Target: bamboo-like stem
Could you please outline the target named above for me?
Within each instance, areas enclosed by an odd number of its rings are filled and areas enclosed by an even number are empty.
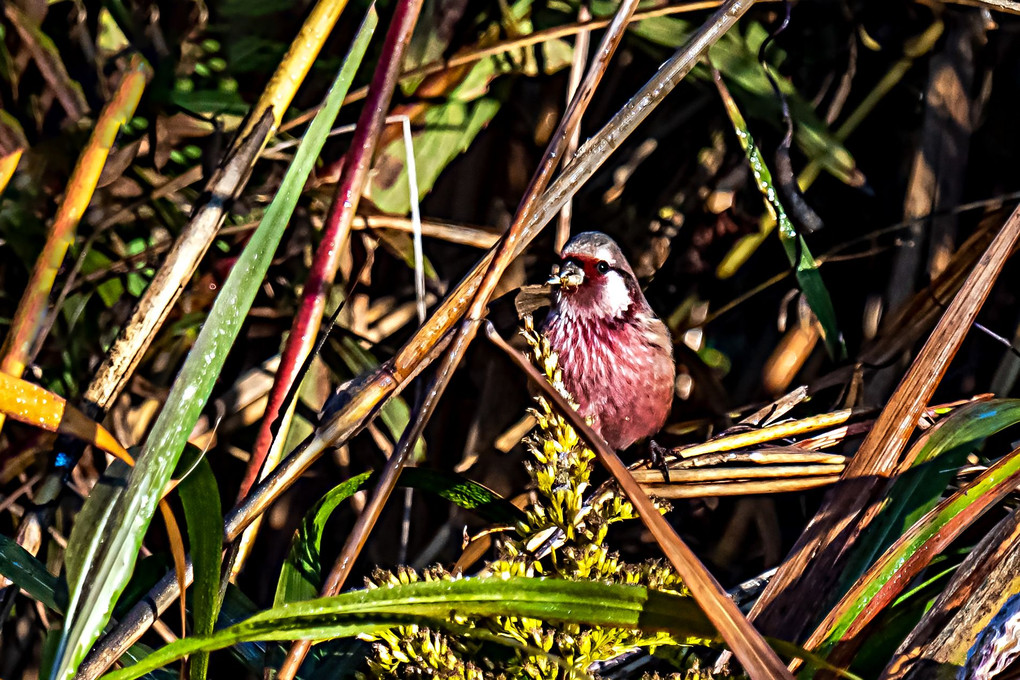
[[[304,443],[290,455],[238,505],[225,516],[225,541],[232,541],[258,516],[262,514],[323,452],[344,442],[375,416],[383,405],[436,358],[450,329],[463,315],[494,255],[491,250],[447,297],[426,323],[394,358],[356,381],[345,404]],[[594,173],[695,65],[706,50],[728,31],[752,4],[754,0],[730,0],[723,9],[696,31],[685,46],[679,49],[606,125],[582,146],[575,158],[542,196],[527,221],[516,254],[521,252],[588,178]],[[98,645],[82,665],[79,677],[83,680],[91,680],[106,669],[153,624],[158,614],[165,610],[178,594],[178,586],[172,574],[167,574],[138,605],[131,609],[117,628]]]
[[[589,445],[599,461],[610,473],[639,514],[641,520],[652,534],[670,562],[701,608],[737,657],[752,680],[773,680],[777,678],[792,680],[793,676],[775,653],[747,620],[719,583],[707,570],[659,511],[613,450],[606,443],[550,384],[527,359],[503,340],[489,322],[487,329],[488,338],[507,354],[555,406]]]
[[[39,339],[39,333],[45,319],[50,292],[67,251],[74,239],[77,227],[94,193],[104,166],[120,129],[133,115],[142,94],[150,70],[142,58],[135,55],[123,75],[114,96],[104,107],[86,146],[79,157],[68,183],[66,194],[57,211],[41,253],[35,263],[27,286],[19,304],[6,338],[0,359],[0,372],[19,378],[23,373],[33,346]],[[0,415],[0,428],[4,417]]]

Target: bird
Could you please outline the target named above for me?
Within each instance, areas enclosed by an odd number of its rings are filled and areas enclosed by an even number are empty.
[[[552,289],[552,307],[541,328],[558,356],[564,384],[577,405],[580,414],[589,419],[592,427],[614,449],[621,451],[655,434],[663,427],[671,409],[676,371],[671,336],[666,326],[650,307],[627,260],[617,243],[603,232],[589,231],[576,234],[563,247],[559,266],[547,283]]]

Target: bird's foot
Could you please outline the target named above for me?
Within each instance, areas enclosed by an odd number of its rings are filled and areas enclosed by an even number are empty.
[[[662,473],[665,483],[671,483],[668,465],[666,457],[670,450],[658,444],[653,440],[649,440],[649,466],[658,470]]]

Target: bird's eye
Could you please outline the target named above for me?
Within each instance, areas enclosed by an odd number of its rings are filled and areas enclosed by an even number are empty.
[[[604,274],[608,273],[611,268],[609,264],[605,261],[601,261],[597,263],[596,268],[599,273],[604,275]]]

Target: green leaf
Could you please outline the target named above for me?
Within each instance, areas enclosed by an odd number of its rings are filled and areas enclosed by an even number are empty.
[[[262,282],[302,190],[365,51],[377,20],[373,10],[367,17],[322,108],[311,125],[270,207],[228,276],[184,364],[132,470],[123,493],[102,516],[102,521],[80,532],[78,556],[69,562],[69,615],[57,653],[53,678],[69,680],[109,619],[113,607],[129,579],[145,533],[151,521],[158,500],[197,421]],[[90,495],[82,512],[95,512],[102,499]],[[72,580],[72,562],[80,571]]]
[[[339,596],[289,604],[264,611],[239,624],[202,638],[194,637],[175,642],[162,648],[138,664],[103,676],[108,680],[130,680],[182,657],[200,651],[211,651],[249,640],[331,639],[375,632],[401,624],[417,623],[442,628],[452,616],[512,616],[650,631],[668,631],[678,638],[715,639],[716,634],[693,599],[638,586],[530,578],[486,578],[412,583],[407,585],[348,592]],[[475,634],[475,629],[458,628],[465,635]]]
[[[311,598],[318,594],[322,583],[321,542],[327,521],[338,506],[360,489],[368,485],[375,473],[367,472],[350,479],[333,488],[310,509],[297,531],[288,556],[282,568],[274,601],[275,605]],[[398,484],[432,493],[476,514],[491,523],[513,525],[527,518],[522,511],[498,495],[477,483],[455,474],[420,468],[403,468]]]
[[[180,484],[177,489],[184,509],[194,574],[191,602],[194,635],[212,634],[220,606],[219,583],[224,527],[218,485],[208,460],[203,458],[196,467]],[[204,680],[208,670],[208,654],[199,654],[190,660],[189,671],[192,680]]]
[[[816,262],[811,254],[803,237],[799,235],[785,212],[769,171],[735,102],[724,87],[720,87],[724,105],[749,162],[756,184],[764,199],[768,210],[775,218],[779,227],[779,237],[793,269],[800,288],[821,326],[822,334],[830,357],[836,360],[846,357],[846,348],[841,334],[838,329],[835,312],[827,289],[822,279]]]
[[[337,507],[364,486],[373,473],[366,472],[345,481],[327,492],[306,514],[294,538],[288,555],[282,567],[274,600],[274,606],[313,598],[318,594],[321,583],[321,561],[320,556],[321,542],[327,521]]]
[[[67,595],[62,593],[64,589],[61,580],[49,573],[43,564],[11,538],[0,533],[0,575],[4,576],[34,599],[54,611],[60,612],[64,610],[61,601]]]

